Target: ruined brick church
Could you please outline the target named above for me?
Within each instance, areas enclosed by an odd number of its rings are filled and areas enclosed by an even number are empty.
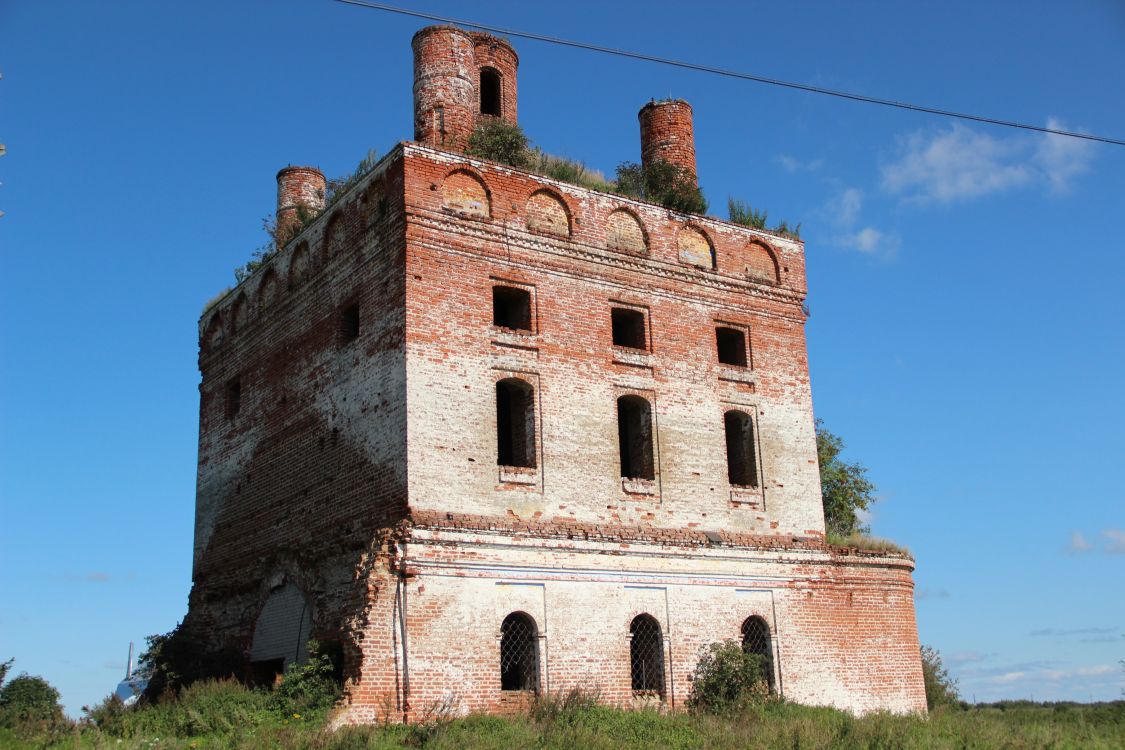
[[[184,629],[212,647],[239,653],[246,677],[263,681],[306,656],[310,637],[342,653],[346,694],[338,721],[411,720],[438,703],[462,712],[507,710],[535,695],[581,687],[614,704],[683,707],[701,648],[733,638],[768,659],[771,689],[790,700],[860,711],[925,711],[909,557],[830,547],[825,539],[804,328],[805,258],[800,240],[559,181],[464,154],[472,129],[491,118],[517,123],[517,53],[505,39],[446,26],[424,28],[414,36],[414,141],[397,144],[371,171],[325,208],[325,176],[312,167],[288,167],[278,172],[277,226],[293,235],[248,278],[207,308],[200,322],[200,424],[193,583]],[[645,103],[639,114],[642,161],[663,160],[696,177],[692,109],[685,101]]]

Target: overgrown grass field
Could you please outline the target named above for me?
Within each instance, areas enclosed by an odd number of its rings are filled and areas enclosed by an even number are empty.
[[[1012,703],[986,707],[940,709],[926,718],[877,714],[859,718],[834,710],[774,702],[752,705],[721,715],[679,713],[665,716],[654,711],[630,712],[582,701],[541,700],[524,714],[509,717],[479,716],[434,720],[410,726],[389,725],[327,730],[328,711],[319,708],[302,714],[282,707],[274,693],[247,689],[234,682],[208,682],[189,687],[176,699],[132,710],[106,703],[90,712],[90,720],[49,729],[0,730],[0,747],[18,750],[36,748],[112,748],[122,750],[161,748],[313,748],[327,750],[422,748],[469,750],[514,750],[532,748],[571,750],[778,748],[912,748],[1125,749],[1125,701],[1097,705]]]

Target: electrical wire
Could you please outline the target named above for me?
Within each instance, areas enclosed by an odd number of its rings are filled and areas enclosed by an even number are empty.
[[[515,30],[364,0],[333,0],[339,3],[478,29],[502,35],[522,38],[676,67],[850,100],[958,119],[1116,145],[1125,147],[1125,140],[1093,134],[1076,132],[965,113],[805,84],[625,50],[607,47],[534,33]]]

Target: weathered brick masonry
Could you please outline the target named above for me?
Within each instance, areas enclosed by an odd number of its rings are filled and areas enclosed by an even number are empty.
[[[415,143],[402,143],[240,286],[206,310],[200,324],[201,412],[194,582],[185,628],[212,645],[245,653],[248,673],[263,679],[296,658],[309,636],[341,645],[348,697],[340,721],[408,720],[440,702],[465,710],[509,710],[536,692],[596,687],[612,703],[683,705],[701,647],[735,637],[770,656],[773,688],[790,699],[857,710],[924,711],[909,558],[836,549],[825,544],[804,333],[805,257],[800,241],[567,184],[469,157],[457,151],[483,117],[516,120],[516,56],[507,41],[435,26],[415,38]],[[695,169],[690,106],[660,101],[640,111],[645,155]],[[278,222],[323,199],[323,178],[316,170],[289,168],[279,173]]]

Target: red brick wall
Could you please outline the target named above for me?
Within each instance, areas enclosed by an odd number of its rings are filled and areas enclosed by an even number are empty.
[[[202,632],[209,641],[240,649],[248,648],[257,614],[271,589],[293,580],[312,601],[314,637],[350,640],[343,632],[363,611],[367,580],[365,556],[380,532],[402,518],[406,508],[403,281],[402,162],[388,157],[362,187],[348,193],[298,239],[266,262],[265,266],[203,314],[200,359],[200,430],[194,571],[187,627]],[[340,339],[340,311],[357,303],[362,317],[359,338],[348,343]],[[320,251],[329,224],[343,237],[343,250],[331,257]],[[241,383],[238,414],[229,414],[229,383]],[[305,268],[303,279],[290,268],[295,259]]]
[[[649,102],[639,112],[642,158],[642,163],[646,165],[658,160],[662,160],[686,170],[694,180],[696,176],[696,162],[691,104],[682,100],[662,100]]]

